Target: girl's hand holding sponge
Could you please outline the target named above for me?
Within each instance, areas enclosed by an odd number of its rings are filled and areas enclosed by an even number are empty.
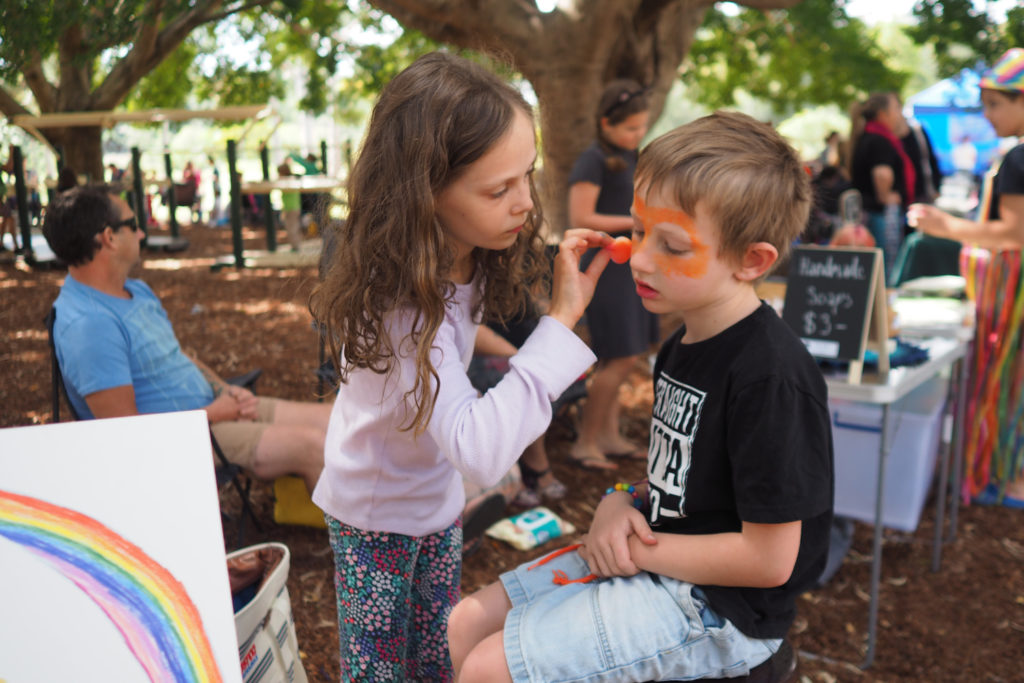
[[[607,245],[604,248],[609,251],[611,260],[618,264],[623,264],[629,261],[631,256],[632,242],[629,237],[621,236],[615,238]]]

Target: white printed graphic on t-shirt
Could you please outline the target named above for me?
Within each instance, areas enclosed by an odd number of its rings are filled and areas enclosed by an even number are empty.
[[[697,430],[706,393],[661,374],[656,381],[648,462],[648,474],[650,487],[651,523],[657,522],[660,518],[678,518],[684,516],[685,484],[690,467],[692,442]]]

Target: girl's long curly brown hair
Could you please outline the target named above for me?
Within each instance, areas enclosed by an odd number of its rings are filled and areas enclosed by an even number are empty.
[[[322,326],[343,384],[353,369],[364,368],[385,375],[394,367],[399,344],[404,350],[410,343],[418,366],[414,386],[405,396],[414,402],[415,414],[404,428],[422,432],[430,418],[438,393],[438,375],[428,356],[455,289],[447,275],[454,263],[454,250],[448,234],[436,217],[435,198],[493,146],[509,130],[517,109],[532,117],[532,109],[519,92],[481,66],[459,57],[436,51],[418,59],[386,85],[375,105],[363,145],[348,182],[349,215],[333,236],[335,245],[322,282],[312,291],[309,306],[314,317]],[[514,245],[503,251],[474,250],[477,274],[483,278],[483,296],[475,314],[478,320],[503,321],[525,311],[533,286],[540,286],[546,274],[539,202],[531,180],[531,193],[535,207]],[[388,333],[389,315],[402,307],[414,311],[414,326],[407,337],[394,343]]]

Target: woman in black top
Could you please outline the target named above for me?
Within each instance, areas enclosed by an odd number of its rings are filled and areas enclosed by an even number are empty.
[[[903,211],[915,198],[916,171],[898,138],[909,128],[902,114],[899,99],[895,93],[873,93],[851,117],[853,126],[850,139],[852,151],[850,175],[852,184],[862,195],[866,224],[877,245],[884,253],[885,271],[888,276],[903,238]]]

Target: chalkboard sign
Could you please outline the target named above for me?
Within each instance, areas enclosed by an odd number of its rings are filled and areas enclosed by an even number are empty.
[[[869,332],[874,330],[873,339],[881,344],[885,339],[885,287],[882,272],[882,251],[874,248],[842,248],[803,246],[795,249],[791,258],[782,317],[797,334],[813,356],[823,359],[851,362],[850,382],[858,382]],[[880,364],[880,370],[888,371],[888,363]]]

